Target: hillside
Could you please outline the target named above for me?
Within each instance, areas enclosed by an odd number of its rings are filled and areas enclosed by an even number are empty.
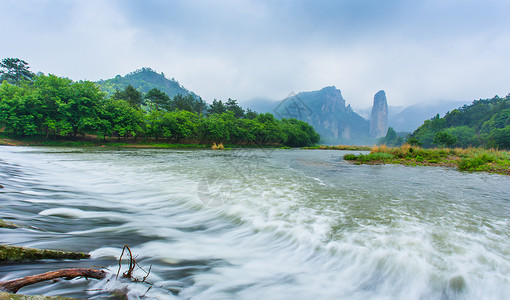
[[[105,80],[101,80],[97,82],[102,90],[111,95],[117,90],[123,90],[126,86],[131,85],[141,92],[146,93],[151,89],[156,88],[166,93],[171,98],[179,94],[184,96],[191,95],[195,98],[199,98],[196,94],[183,87],[174,79],[167,79],[163,73],[158,73],[150,68],[143,68],[122,76],[118,75],[114,78]]]
[[[442,145],[458,147],[479,146],[510,149],[510,94],[504,98],[501,98],[497,96],[491,99],[484,99],[476,100],[470,105],[465,105],[448,113],[442,118],[438,115],[430,120],[427,120],[411,135],[412,141],[420,143],[425,147],[442,146]]]

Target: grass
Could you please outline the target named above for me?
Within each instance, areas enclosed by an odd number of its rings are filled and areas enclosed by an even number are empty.
[[[510,175],[510,152],[493,149],[473,148],[456,148],[452,149],[446,148],[425,149],[418,147],[414,147],[405,143],[402,147],[373,146],[370,153],[366,155],[361,154],[357,155],[351,154],[346,154],[343,158],[358,164],[398,164],[416,166],[438,166],[453,167],[463,171],[473,172],[478,171],[501,174],[506,175]]]
[[[212,150],[224,150],[225,148],[223,144],[224,143],[218,143],[220,144],[213,143],[213,145],[211,147]]]

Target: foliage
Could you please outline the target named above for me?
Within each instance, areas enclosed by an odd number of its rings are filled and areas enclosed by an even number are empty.
[[[29,67],[27,62],[18,58],[4,58],[0,63],[0,68],[4,69],[0,71],[0,83],[4,81],[4,80],[12,84],[18,85],[23,81],[27,81],[32,79],[35,75],[30,71],[29,72]]]
[[[113,93],[113,98],[117,100],[124,100],[132,106],[136,108],[138,108],[143,104],[143,100],[142,93],[135,89],[132,85],[128,85],[122,91],[116,90],[114,94]]]
[[[426,120],[410,137],[407,141],[415,141],[420,143],[425,147],[431,147],[435,145],[462,147],[478,147],[510,149],[510,94],[504,98],[496,96],[491,99],[476,100],[470,105],[465,105],[448,113],[442,118],[438,115],[430,120]]]
[[[389,127],[386,136],[379,139],[378,144],[381,145],[394,146],[392,147],[403,145],[404,141],[403,137],[399,136],[395,130],[391,127]]]
[[[357,155],[353,154],[346,154],[342,157],[346,160],[355,160],[359,157]]]
[[[13,85],[5,81],[0,85],[0,128],[4,128],[5,134],[15,137],[32,137],[41,136],[46,140],[50,137],[71,137],[90,135],[104,141],[115,138],[120,141],[136,140],[141,137],[147,139],[165,139],[176,143],[211,142],[250,145],[282,145],[296,147],[313,145],[319,142],[320,137],[311,126],[304,122],[293,119],[278,120],[271,114],[258,114],[251,112],[249,119],[236,100],[229,99],[225,104],[220,100],[210,107],[224,107],[217,112],[214,109],[205,114],[206,103],[200,98],[178,95],[172,99],[160,90],[152,88],[145,96],[131,85],[107,97],[95,83],[84,81],[74,82],[70,79],[58,77],[54,75],[40,75],[35,77],[32,83],[22,81],[19,85]],[[143,105],[144,98],[148,103]]]
[[[152,89],[156,88],[167,94],[168,96],[172,98],[180,94],[184,96],[190,95],[194,98],[198,99],[199,97],[182,86],[174,79],[167,79],[163,73],[158,73],[150,68],[143,68],[122,76],[118,75],[114,78],[97,82],[102,90],[111,96],[118,90],[124,90],[129,84],[142,93],[147,93]]]
[[[371,153],[366,155],[362,154],[360,154],[356,157],[356,161],[362,162],[377,161],[385,160],[394,158],[394,155],[389,153],[379,152],[374,152],[376,153]],[[355,160],[351,157],[350,156],[351,160]]]
[[[362,154],[358,155],[348,154],[344,156],[344,159],[352,161],[357,164],[390,163],[416,166],[416,165],[439,166],[456,167],[460,170],[465,171],[482,171],[501,174],[510,175],[510,152],[491,149],[486,150],[481,148],[470,148],[464,149],[460,148],[424,149],[419,147],[415,147],[408,144],[405,144],[400,147],[386,147],[385,145],[373,147],[371,153],[367,155]]]
[[[439,131],[441,132],[437,132],[434,136],[433,143],[438,145],[447,146],[452,146],[457,141],[457,137],[456,137],[449,133],[444,131]]]

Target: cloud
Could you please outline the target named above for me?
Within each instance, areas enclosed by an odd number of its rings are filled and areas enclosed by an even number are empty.
[[[510,68],[509,37],[510,29],[505,20],[510,7],[508,1],[443,0],[409,1],[394,0],[382,1],[359,0],[313,1],[297,0],[267,1],[235,0],[214,1],[110,0],[44,1],[26,0],[10,1],[0,1],[0,10],[7,12],[0,21],[7,43],[1,43],[0,54],[4,57],[19,57],[28,61],[33,69],[78,79],[98,80],[125,74],[138,68],[148,66],[180,81],[183,85],[201,95],[207,100],[232,98],[247,100],[260,96],[280,99],[292,92],[319,89],[327,85],[334,85],[341,89],[345,98],[356,107],[370,106],[374,93],[381,89],[386,90],[390,104],[402,105],[438,99],[466,100],[507,94],[509,84],[505,71]]]

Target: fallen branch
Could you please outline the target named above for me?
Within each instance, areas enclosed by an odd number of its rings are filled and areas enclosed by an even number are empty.
[[[99,279],[104,279],[107,273],[102,270],[80,268],[74,269],[63,269],[55,271],[52,271],[40,274],[7,281],[3,282],[0,282],[0,290],[8,292],[15,293],[21,288],[25,286],[48,280],[59,278],[63,278],[67,280],[72,279],[77,277],[81,277]]]

